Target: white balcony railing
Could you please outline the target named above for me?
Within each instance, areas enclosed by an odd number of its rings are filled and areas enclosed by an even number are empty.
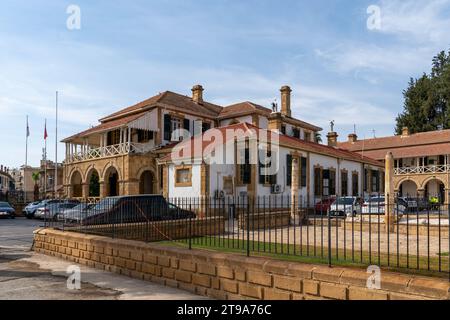
[[[394,174],[396,175],[400,175],[421,174],[431,174],[442,173],[446,173],[450,172],[450,165],[433,165],[429,166],[407,167],[397,168],[394,169]]]
[[[112,145],[94,149],[90,149],[85,152],[79,152],[70,156],[65,160],[69,163],[91,160],[114,156],[130,154],[141,154],[146,153],[151,151],[155,148],[152,144],[132,143],[121,143],[123,144]]]

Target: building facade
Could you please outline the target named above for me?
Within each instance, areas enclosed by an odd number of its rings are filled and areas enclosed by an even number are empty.
[[[394,190],[402,196],[419,197],[439,197],[441,202],[449,203],[450,181],[450,130],[446,130],[427,132],[414,134],[410,134],[408,128],[404,128],[401,135],[373,139],[359,140],[355,134],[350,134],[347,142],[337,143],[339,147],[376,159],[383,162],[388,152],[392,152],[394,159]]]
[[[8,168],[1,165],[0,168],[0,192],[4,193],[12,191],[16,190],[15,189],[15,183],[14,179],[11,174],[11,170]]]
[[[333,146],[325,146],[316,142],[316,135],[323,129],[291,116],[291,89],[286,86],[281,88],[281,106],[274,105],[270,109],[251,102],[243,102],[223,107],[203,100],[203,86],[197,85],[192,88],[192,96],[188,97],[168,91],[100,119],[99,125],[65,139],[66,147],[66,159],[64,165],[64,188],[67,196],[84,198],[142,194],[162,194],[168,197],[185,196],[195,197],[226,193],[236,195],[245,194],[252,196],[290,193],[288,174],[289,159],[298,157],[302,165],[301,194],[312,203],[315,198],[332,195],[361,193],[364,182],[362,172],[369,169],[379,173],[380,180],[383,172],[382,163]],[[203,158],[196,163],[177,165],[172,157],[174,150],[216,132],[237,129],[249,138],[259,141],[251,132],[262,130],[282,141],[277,157],[279,161],[279,171],[269,177],[261,177],[258,173],[258,164],[237,165],[237,158],[226,164],[206,164]],[[222,151],[219,147],[213,153],[218,157]],[[378,181],[377,188],[383,185]]]

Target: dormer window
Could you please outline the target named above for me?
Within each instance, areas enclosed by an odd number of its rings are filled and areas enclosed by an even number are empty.
[[[292,131],[293,137],[298,138],[299,140],[300,136],[300,130],[297,128],[293,128]]]

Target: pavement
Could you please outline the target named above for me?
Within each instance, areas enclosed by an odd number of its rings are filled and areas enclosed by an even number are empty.
[[[0,300],[188,300],[207,299],[182,290],[171,288],[145,281],[130,278],[116,274],[79,265],[66,261],[36,253],[30,250],[33,240],[33,231],[42,226],[43,222],[21,218],[17,218],[14,220],[0,219]],[[79,290],[70,290],[69,272],[75,267],[79,267],[81,285]]]

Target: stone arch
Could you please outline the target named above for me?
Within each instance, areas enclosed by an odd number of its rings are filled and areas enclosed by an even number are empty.
[[[155,171],[148,168],[147,169],[141,170],[140,169],[140,174],[138,175],[139,183],[139,194],[155,194],[157,191],[157,181]]]
[[[87,171],[86,173],[85,180],[85,184],[87,184],[87,188],[88,196],[91,197],[100,197],[100,175],[98,171],[94,166],[90,166]]]
[[[81,198],[83,195],[83,178],[81,173],[80,170],[76,169],[71,172],[69,181],[71,189],[71,196],[75,198]]]
[[[429,177],[423,180],[421,184],[421,189],[425,189],[426,185],[431,181],[436,180],[443,184],[448,190],[449,186],[448,188],[446,181],[440,178],[441,177],[431,176],[433,177]]]
[[[423,181],[422,186],[426,197],[429,199],[432,197],[436,197],[438,198],[440,203],[442,204],[446,198],[446,189],[447,189],[445,181],[438,177],[433,176],[428,178]]]
[[[407,197],[405,196],[412,197],[416,197],[418,194],[419,186],[415,180],[408,178],[406,178],[399,181],[395,189],[399,194],[400,196]]]
[[[105,185],[106,191],[106,196],[117,196],[120,194],[119,185],[120,177],[120,173],[118,169],[113,165],[111,165],[106,168],[105,169],[103,175],[103,180]]]

